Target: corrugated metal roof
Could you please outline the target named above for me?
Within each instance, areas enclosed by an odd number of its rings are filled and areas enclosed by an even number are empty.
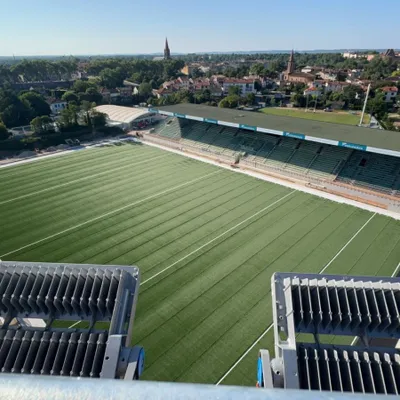
[[[169,106],[159,107],[159,110],[175,113],[228,122],[259,127],[260,128],[289,132],[320,138],[359,144],[375,148],[396,151],[400,151],[400,136],[399,132],[374,129],[348,125],[323,122],[292,117],[268,115],[258,112],[249,112],[233,109],[228,109],[202,105],[197,105],[185,103]]]
[[[98,111],[107,115],[110,121],[124,123],[130,123],[136,119],[144,116],[150,112],[144,108],[135,108],[113,105],[102,105],[94,108]]]

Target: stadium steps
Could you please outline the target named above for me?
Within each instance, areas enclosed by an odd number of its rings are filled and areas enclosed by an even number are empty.
[[[159,131],[154,133],[167,138],[177,140],[175,139],[180,139],[181,135],[181,126],[177,118],[173,118],[165,123],[163,127],[161,127]]]
[[[305,174],[311,163],[315,157],[315,153],[307,151],[296,150],[288,160],[285,166],[285,170],[301,174]]]
[[[265,164],[274,166],[274,167],[283,169],[283,168],[288,160],[289,160],[293,153],[295,151],[293,147],[289,146],[285,146],[279,145],[280,146],[275,146],[273,150],[271,152],[266,159]]]
[[[336,178],[336,174],[333,173],[337,168],[341,160],[320,155],[318,155],[312,162],[307,172],[307,175],[320,179],[333,180]]]

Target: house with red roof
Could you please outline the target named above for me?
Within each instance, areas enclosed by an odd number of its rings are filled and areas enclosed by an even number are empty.
[[[387,102],[391,102],[395,101],[398,93],[398,88],[394,86],[386,86],[388,87],[384,87],[381,89],[385,96],[385,101]]]

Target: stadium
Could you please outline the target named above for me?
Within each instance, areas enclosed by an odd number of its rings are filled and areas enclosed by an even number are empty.
[[[1,210],[0,259],[10,262],[138,266],[140,273],[140,289],[131,344],[143,346],[146,352],[146,366],[142,376],[144,380],[254,386],[259,349],[274,350],[274,304],[271,292],[271,279],[275,273],[313,274],[313,280],[334,275],[338,281],[347,276],[366,276],[387,277],[388,284],[395,284],[400,265],[400,139],[394,132],[355,127],[186,104],[172,106],[151,108],[139,115],[158,122],[152,129],[131,134],[137,139],[99,145],[0,169]],[[323,330],[326,345],[350,346],[355,336],[363,337],[353,324],[351,328]],[[94,323],[77,319],[57,321],[58,327],[86,329]],[[299,327],[300,336],[316,332]],[[387,336],[398,337],[393,328]],[[387,323],[377,337],[392,324]],[[374,388],[365,392],[382,392]]]

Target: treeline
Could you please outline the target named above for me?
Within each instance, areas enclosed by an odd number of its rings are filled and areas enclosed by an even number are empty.
[[[128,79],[139,84],[143,82],[149,83],[152,88],[159,88],[162,83],[167,80],[176,78],[180,75],[180,71],[185,65],[184,61],[179,59],[175,59],[159,61],[145,60],[130,60],[115,58],[109,59],[98,59],[88,64],[87,69],[88,75],[99,76],[99,83],[108,88],[114,88],[122,85],[124,79]]]
[[[77,70],[78,60],[74,58],[69,58],[69,59],[57,61],[52,61],[43,59],[39,60],[23,60],[17,63],[11,65],[5,64],[0,64],[0,86],[7,84],[26,82],[31,82],[57,80],[66,80],[71,79],[72,74]]]
[[[36,92],[32,91],[21,92],[18,94],[9,89],[0,89],[0,121],[9,128],[29,124],[32,119],[38,116],[50,115],[51,111],[49,105],[45,100],[43,96]]]

